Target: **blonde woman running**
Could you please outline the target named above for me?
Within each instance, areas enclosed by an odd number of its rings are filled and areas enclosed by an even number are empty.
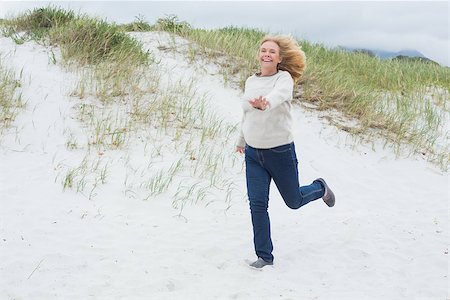
[[[313,181],[310,185],[300,186],[298,176],[298,164],[293,139],[292,128],[291,104],[294,85],[300,78],[305,68],[305,55],[293,38],[284,36],[266,36],[260,43],[258,58],[261,70],[247,79],[245,85],[243,108],[243,116],[241,124],[241,134],[237,144],[236,151],[245,154],[247,189],[253,227],[255,251],[258,259],[249,266],[256,268],[261,268],[267,265],[272,265],[274,258],[272,254],[273,248],[270,231],[270,224],[268,212],[269,189],[272,178],[287,206],[293,209],[297,209],[314,200],[322,198],[329,207],[335,206],[335,196],[324,180],[320,178]]]

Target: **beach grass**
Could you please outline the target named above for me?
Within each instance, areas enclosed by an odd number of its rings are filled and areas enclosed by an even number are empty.
[[[125,175],[124,186],[125,193],[136,194],[143,188],[146,192],[146,199],[167,191],[169,185],[180,181],[176,178],[180,173],[192,179],[188,185],[180,184],[173,198],[173,205],[181,210],[187,202],[209,201],[212,191],[204,192],[209,187],[218,190],[226,197],[225,202],[229,203],[235,188],[224,174],[226,165],[235,165],[235,157],[225,152],[226,143],[234,139],[237,129],[214,114],[207,104],[204,96],[196,93],[193,82],[181,81],[162,85],[156,59],[142,49],[142,44],[124,31],[162,30],[189,39],[193,44],[183,54],[190,60],[207,59],[219,66],[226,83],[235,84],[242,88],[247,77],[257,71],[258,65],[256,58],[259,42],[266,33],[259,30],[232,26],[214,30],[196,29],[174,16],[159,19],[153,26],[140,17],[131,24],[118,25],[49,7],[28,12],[16,18],[4,21],[3,32],[19,44],[30,38],[50,47],[59,47],[61,56],[53,56],[53,62],[58,63],[80,74],[80,79],[71,95],[80,99],[76,117],[86,126],[83,138],[69,131],[66,147],[72,151],[86,150],[87,154],[81,163],[72,165],[57,164],[58,177],[64,189],[74,189],[92,199],[98,186],[105,183],[110,164],[106,158],[94,156],[107,150],[128,149],[130,141],[139,134],[146,136],[145,148],[150,149],[149,160],[144,167],[136,166],[126,160],[124,168],[130,172]],[[319,111],[332,124],[358,138],[373,140],[380,138],[399,153],[418,153],[447,170],[449,163],[448,134],[445,130],[449,111],[449,69],[424,62],[398,61],[385,61],[360,53],[350,53],[303,41],[298,41],[307,56],[307,70],[296,88],[294,102],[307,108]],[[164,156],[163,150],[169,148],[174,152],[176,163],[144,176],[155,160]],[[157,136],[142,134],[146,128],[156,128]],[[173,41],[172,51],[179,51]],[[161,137],[169,137],[169,144]]]
[[[157,20],[154,26],[154,30],[164,31],[169,32],[175,34],[183,34],[191,29],[191,25],[187,22],[183,21],[180,21],[176,15],[166,15],[166,16]]]
[[[396,150],[404,149],[396,152],[419,153],[427,159],[436,162],[444,169],[448,169],[450,163],[447,124],[450,120],[449,116],[450,102],[448,97],[450,89],[450,68],[431,63],[417,61],[383,60],[361,53],[351,53],[323,47],[306,43],[301,44],[309,59],[308,68],[303,80],[302,92],[296,100],[301,103],[312,104],[307,107],[325,111],[338,111],[341,117],[329,118],[333,124],[345,130],[365,137],[382,138]],[[356,120],[356,126],[349,126],[349,121]],[[411,146],[406,149],[405,144]],[[444,143],[438,141],[443,139]]]
[[[77,15],[73,12],[50,6],[28,11],[14,18],[6,20],[2,27],[3,35],[10,37],[19,45],[32,40],[47,47],[52,62],[59,65],[76,74],[79,79],[70,95],[79,99],[80,103],[77,110],[77,117],[84,125],[84,137],[69,130],[66,145],[67,149],[73,151],[86,151],[85,158],[80,162],[72,164],[57,163],[55,169],[58,173],[57,178],[65,189],[73,189],[92,198],[97,186],[106,182],[108,161],[102,168],[98,162],[102,159],[96,154],[106,150],[123,149],[127,147],[132,125],[124,112],[117,108],[132,96],[141,97],[158,84],[153,72],[146,72],[153,62],[149,53],[142,50],[142,45],[114,24],[84,15]]]
[[[258,67],[257,58],[258,43],[266,33],[256,29],[242,28],[231,26],[214,30],[196,29],[185,26],[184,29],[180,31],[180,35],[196,43],[202,49],[196,54],[207,58],[219,65],[223,76],[227,83],[237,77],[237,84],[243,89],[246,78],[256,71]]]
[[[150,152],[145,166],[131,166],[129,161],[124,161],[124,168],[131,171],[125,175],[124,188],[127,194],[137,195],[139,189],[144,189],[144,200],[167,191],[169,185],[177,181],[178,173],[188,174],[192,180],[216,190],[227,190],[225,202],[230,205],[232,189],[223,171],[227,160],[235,160],[234,155],[230,158],[224,147],[231,135],[236,132],[236,126],[227,124],[210,109],[205,95],[198,93],[192,80],[170,80],[161,85],[160,79],[162,75],[148,52],[143,52],[141,44],[125,33],[123,27],[83,16],[60,13],[52,7],[28,12],[8,22],[6,33],[19,43],[32,39],[49,47],[53,63],[58,63],[79,74],[80,79],[70,95],[79,99],[80,103],[75,107],[76,117],[84,126],[81,133],[66,129],[66,148],[71,151],[86,151],[83,159],[72,162],[55,162],[56,178],[61,184],[64,190],[71,189],[91,199],[95,197],[98,186],[105,183],[111,164],[103,153],[116,150],[129,151],[129,144],[136,141],[136,136],[146,136],[144,150]],[[164,156],[168,148],[175,154],[176,163],[155,171],[155,161]],[[153,27],[168,29],[175,33],[181,32],[184,27],[165,22],[160,22]],[[182,202],[197,202],[212,193],[203,191],[201,197],[196,193],[196,201],[185,195]],[[29,21],[42,18],[45,13],[51,15],[46,19],[55,20],[40,28],[42,22]],[[138,21],[130,26],[139,31],[148,29],[144,21]],[[154,128],[156,134],[146,134],[147,128]],[[55,46],[60,50],[59,55],[52,53]],[[177,198],[174,202],[177,207],[181,200]],[[71,17],[50,17],[55,15]]]
[[[132,23],[122,24],[118,25],[121,30],[125,32],[146,32],[155,30],[155,25],[152,25],[148,23],[142,15],[140,15],[135,18],[135,21],[131,22]]]
[[[149,58],[148,53],[142,52],[142,45],[125,34],[118,26],[99,19],[93,18],[86,15],[76,15],[72,10],[65,10],[52,6],[30,10],[11,19],[5,21],[3,25],[3,33],[7,36],[17,36],[20,32],[23,39],[32,39],[39,42],[61,47],[65,59],[70,60],[74,60],[81,64],[94,64],[104,61],[123,61],[126,57],[129,63],[145,63]]]
[[[14,18],[8,20],[3,27],[3,34],[10,37],[20,44],[27,40],[31,39],[48,46],[56,46],[60,48],[63,62],[66,66],[74,66],[79,69],[83,69],[91,80],[84,79],[79,85],[83,89],[79,94],[84,96],[87,91],[98,96],[106,101],[118,95],[132,93],[133,82],[139,81],[140,75],[135,71],[152,63],[150,54],[142,50],[142,45],[121,30],[118,25],[84,15],[77,15],[72,11],[65,10],[51,6],[47,7],[30,10]]]
[[[15,74],[13,71],[6,67],[5,60],[7,58],[0,53],[0,141],[1,141],[4,131],[11,126],[21,109],[23,109],[25,105],[21,92],[21,74]]]
[[[307,108],[321,111],[327,114],[324,118],[337,127],[351,133],[357,140],[376,141],[380,139],[388,146],[392,147],[398,155],[419,154],[447,170],[450,164],[448,127],[450,106],[449,94],[450,88],[450,68],[441,66],[435,63],[411,60],[384,60],[362,53],[355,53],[327,47],[321,44],[298,40],[307,57],[307,68],[295,91],[294,102]],[[187,54],[191,60],[195,57],[209,58],[221,67],[226,83],[232,77],[237,78],[237,82],[242,89],[246,78],[258,70],[258,64],[256,58],[259,42],[266,33],[256,29],[247,28],[227,27],[219,29],[196,29],[174,17],[164,20],[158,20],[157,24],[169,24],[159,28],[186,38],[199,45],[200,49]]]
[[[50,42],[58,45],[62,48],[63,57],[68,60],[75,60],[82,64],[96,64],[106,61],[113,62],[116,64],[122,64],[127,63],[135,66],[148,62],[148,53],[143,52],[141,44],[121,31],[118,26],[106,22],[101,20],[97,20],[86,17],[82,17],[73,21],[67,26],[62,26],[54,28],[49,34]]]
[[[64,26],[66,24],[75,19],[75,15],[73,11],[67,11],[51,6],[41,8],[37,8],[31,11],[31,9],[25,13],[21,14],[14,18],[5,20],[4,25],[5,25],[4,32],[7,35],[15,35],[20,32],[26,33],[27,38],[38,40],[42,39],[52,28]]]

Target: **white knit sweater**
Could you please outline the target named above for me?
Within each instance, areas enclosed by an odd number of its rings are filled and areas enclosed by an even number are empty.
[[[243,108],[243,115],[241,125],[241,133],[236,146],[244,147],[246,143],[253,148],[266,149],[271,148],[290,143],[293,141],[292,128],[291,103],[293,92],[294,82],[289,72],[280,70],[275,74],[271,76],[264,76],[252,75],[246,80],[242,106]],[[264,96],[269,103],[268,107],[263,111],[252,107],[248,101],[259,97]]]

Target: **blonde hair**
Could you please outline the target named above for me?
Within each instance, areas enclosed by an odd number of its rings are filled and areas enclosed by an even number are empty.
[[[306,58],[305,54],[301,49],[296,40],[290,36],[285,36],[279,35],[275,36],[267,35],[261,41],[260,45],[268,41],[274,42],[279,46],[280,50],[281,63],[278,64],[278,69],[288,71],[296,83],[300,79],[306,67]]]

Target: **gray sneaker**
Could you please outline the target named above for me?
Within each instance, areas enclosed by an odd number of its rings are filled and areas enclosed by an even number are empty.
[[[250,267],[251,267],[255,268],[260,269],[267,265],[273,265],[273,262],[268,262],[262,259],[263,258],[257,258],[259,259],[252,263],[251,262]]]
[[[335,195],[326,183],[324,179],[320,178],[319,178],[315,180],[318,181],[322,183],[325,189],[325,193],[323,197],[322,198],[325,203],[330,207],[333,207],[335,204]]]

